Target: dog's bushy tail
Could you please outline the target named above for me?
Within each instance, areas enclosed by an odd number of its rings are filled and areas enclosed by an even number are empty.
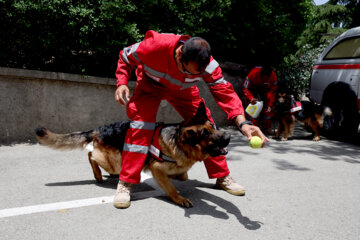
[[[325,106],[324,109],[324,116],[332,116],[333,115],[332,111],[329,107]]]
[[[333,129],[334,123],[333,113],[329,107],[325,106],[324,105],[323,116],[323,130],[326,131],[331,131],[329,130]]]
[[[62,134],[55,133],[43,127],[40,127],[35,129],[36,136],[40,143],[44,145],[54,149],[65,150],[69,150],[83,148],[89,143],[93,140],[94,132],[95,131],[91,130],[86,132],[77,132]]]

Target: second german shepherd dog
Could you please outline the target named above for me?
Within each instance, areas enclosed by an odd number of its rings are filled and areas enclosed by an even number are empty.
[[[213,157],[227,154],[227,147],[230,141],[230,135],[229,133],[216,130],[213,123],[207,118],[205,105],[201,103],[194,117],[178,124],[170,124],[156,123],[156,129],[160,128],[157,139],[161,148],[160,158],[149,154],[144,167],[145,170],[150,170],[154,178],[158,184],[170,198],[173,202],[181,206],[187,207],[191,207],[193,203],[188,199],[183,197],[179,194],[169,179],[172,178],[184,181],[188,179],[187,171],[198,161],[202,161],[213,155]],[[121,165],[121,156],[124,144],[126,133],[130,126],[130,121],[123,121],[100,127],[90,131],[61,134],[54,133],[42,127],[35,130],[39,142],[48,147],[61,150],[83,148],[87,145],[92,142],[94,147],[93,151],[88,153],[88,157],[96,180],[101,183],[102,177],[100,167],[109,173],[116,175],[120,173]]]
[[[314,141],[320,141],[320,134],[323,127],[324,119],[327,116],[331,116],[332,114],[330,108],[319,105],[309,101],[301,101],[298,107],[296,103],[292,96],[286,91],[279,89],[277,92],[274,107],[274,112],[275,118],[278,122],[278,128],[274,137],[278,139],[283,132],[283,135],[280,141],[286,141],[293,133],[295,121],[301,122],[314,133]]]

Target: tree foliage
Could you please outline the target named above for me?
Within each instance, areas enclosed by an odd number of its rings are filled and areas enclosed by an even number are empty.
[[[329,4],[334,5],[340,4],[346,7],[350,21],[348,25],[345,27],[351,28],[355,27],[360,26],[360,0],[329,0]]]
[[[329,3],[318,6],[313,5],[310,9],[310,14],[309,21],[306,28],[296,41],[297,45],[297,49],[294,49],[294,52],[285,57],[282,63],[277,66],[277,72],[280,82],[286,83],[293,91],[294,95],[298,98],[308,91],[313,65],[322,52],[330,43],[333,39],[348,29],[360,25],[359,18],[360,0],[330,0]]]
[[[279,85],[287,86],[291,91],[291,92],[297,100],[300,100],[303,96],[307,94],[310,86],[310,80],[313,67],[314,64],[317,59],[330,42],[328,41],[316,47],[315,47],[310,44],[306,44],[301,47],[295,54],[291,54],[285,57],[283,62],[276,66],[276,71],[279,81]]]
[[[308,18],[311,0],[289,0],[285,1],[265,0],[248,1],[242,0],[200,0],[196,1],[186,0],[105,0],[101,1],[89,0],[0,0],[0,26],[2,30],[0,34],[0,65],[3,66],[76,73],[92,75],[113,77],[119,52],[124,47],[141,40],[148,29],[152,29],[160,32],[168,32],[201,36],[205,38],[211,43],[214,56],[221,61],[230,61],[247,64],[258,64],[266,61],[278,64],[285,56],[294,51],[295,41],[300,33],[304,30]]]
[[[318,6],[313,6],[312,8],[310,21],[307,26],[305,30],[302,34],[297,41],[297,45],[300,49],[302,45],[307,44],[317,47],[322,44],[328,41],[333,39],[338,35],[345,31],[346,27],[350,25],[351,18],[349,16],[346,7],[342,5],[337,5],[325,4]]]
[[[230,60],[237,62],[259,64],[265,63],[278,64],[282,58],[293,51],[295,47],[295,42],[297,38],[305,28],[308,18],[311,5],[311,1],[307,0],[300,1],[296,0],[279,1],[273,0],[261,0],[255,1],[239,0],[233,2],[232,9],[225,22],[225,26],[220,26],[228,29],[225,33],[219,29],[219,33],[224,34],[224,42],[220,37],[221,41],[215,45],[220,45],[222,49],[231,49],[232,55],[228,56]]]
[[[114,53],[119,51],[119,47],[133,41],[140,40],[140,35],[135,22],[125,21],[127,15],[135,11],[135,7],[127,1],[119,0],[106,1],[66,0],[43,0],[39,1],[13,0],[0,0],[0,26],[2,30],[0,34],[0,43],[2,47],[0,51],[0,65],[5,66],[79,73],[98,75],[113,75],[113,70],[110,71],[109,66],[114,67],[117,57]]]

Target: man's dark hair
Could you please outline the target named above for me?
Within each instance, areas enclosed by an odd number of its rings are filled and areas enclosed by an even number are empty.
[[[181,60],[187,64],[191,61],[194,61],[198,63],[199,67],[199,71],[200,71],[204,70],[209,63],[210,62],[211,50],[209,43],[204,39],[199,37],[192,37],[185,42],[182,49],[182,58]]]
[[[271,66],[267,65],[263,65],[260,72],[261,75],[269,76],[272,72],[272,70]]]

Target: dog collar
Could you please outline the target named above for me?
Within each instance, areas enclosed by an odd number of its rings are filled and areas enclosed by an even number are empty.
[[[176,161],[169,157],[164,154],[163,155],[162,149],[159,143],[159,137],[162,127],[160,126],[155,130],[150,147],[149,151],[152,157],[159,161],[165,161],[173,163],[176,163]]]

